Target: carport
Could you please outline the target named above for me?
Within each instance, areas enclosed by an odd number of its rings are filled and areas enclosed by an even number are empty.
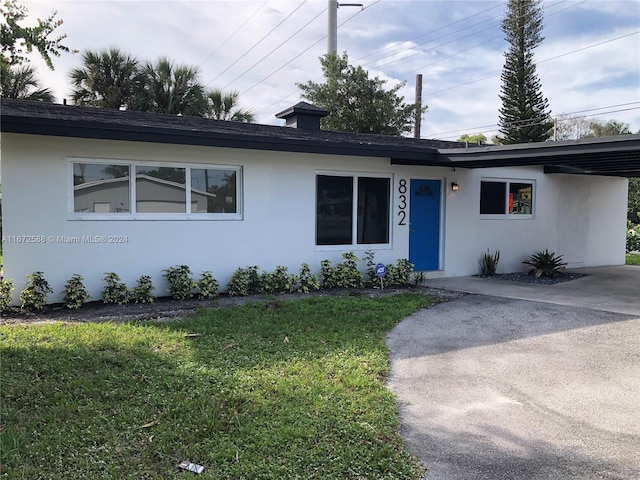
[[[546,174],[558,174],[600,175],[626,177],[640,177],[640,134],[596,138],[583,138],[578,140],[554,141],[526,144],[495,146],[481,146],[459,149],[440,149],[439,154],[463,168],[477,168],[542,165]]]

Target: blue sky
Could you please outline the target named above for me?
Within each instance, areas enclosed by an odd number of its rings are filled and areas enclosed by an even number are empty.
[[[176,62],[199,66],[201,82],[211,87],[238,90],[242,106],[254,110],[258,123],[281,124],[273,115],[302,99],[295,83],[322,79],[318,58],[327,51],[327,0],[143,1],[68,1],[25,1],[32,18],[43,17],[56,9],[64,24],[58,29],[68,35],[67,45],[78,50],[97,50],[115,46],[144,61],[166,56]],[[363,8],[342,6],[338,11],[338,52],[347,52],[351,61],[391,84],[407,82],[401,92],[409,102],[413,101],[416,73],[423,74],[423,100],[430,107],[423,118],[422,138],[456,139],[463,133],[484,133],[488,138],[497,133],[501,68],[507,46],[499,27],[507,1],[361,0]],[[640,130],[640,0],[545,0],[545,40],[535,53],[543,94],[548,98],[552,115],[572,114],[604,120],[615,119],[630,124],[634,133]],[[69,95],[68,71],[81,65],[81,54],[66,54],[54,59],[55,72],[48,71],[35,54],[31,56],[43,84],[54,90],[59,102]]]

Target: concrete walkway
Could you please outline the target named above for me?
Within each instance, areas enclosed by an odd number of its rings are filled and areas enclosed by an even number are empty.
[[[640,315],[640,266],[624,265],[625,266],[584,268],[570,271],[589,275],[572,281],[553,285],[539,285],[488,278],[470,277],[460,277],[428,280],[424,284],[429,287],[471,293],[535,301],[636,315]]]
[[[448,279],[428,282],[430,286],[468,291],[495,292],[503,296],[467,295],[416,313],[399,324],[388,336],[392,366],[388,386],[398,397],[402,434],[411,450],[427,467],[426,480],[449,479],[640,479],[640,306],[638,302],[638,288],[628,287],[627,281],[637,285],[640,267],[617,268],[593,270],[593,276],[554,286],[527,285],[505,286],[504,282],[481,279]],[[621,310],[634,313],[630,315],[615,313]],[[538,295],[535,302],[519,298],[534,298]]]

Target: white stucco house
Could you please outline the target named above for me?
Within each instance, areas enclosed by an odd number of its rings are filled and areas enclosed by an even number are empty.
[[[478,274],[478,261],[485,250],[500,250],[499,272],[520,271],[522,260],[544,247],[561,255],[573,267],[624,264],[627,177],[640,176],[640,135],[521,145],[462,148],[451,142],[320,131],[320,118],[328,113],[303,102],[278,114],[287,126],[272,126],[1,99],[1,160],[4,275],[16,283],[15,303],[29,273],[42,270],[55,291],[48,300],[61,301],[64,282],[75,273],[81,274],[92,297],[99,299],[104,272],[115,271],[131,287],[140,275],[151,275],[160,295],[165,285],[160,272],[167,267],[186,263],[197,275],[211,269],[223,287],[237,268],[255,264],[267,271],[281,264],[296,272],[304,261],[317,271],[323,258],[339,262],[342,252],[375,250],[376,260],[385,263],[407,258],[430,277]]]

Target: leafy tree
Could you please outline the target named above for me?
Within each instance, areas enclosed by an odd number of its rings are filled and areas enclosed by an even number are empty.
[[[640,177],[636,177],[634,178],[629,178],[628,197],[628,218],[636,223],[640,223]]]
[[[542,43],[543,13],[540,0],[509,0],[506,14],[502,22],[502,29],[510,46],[505,55],[505,61],[501,78],[503,82],[500,97],[503,105],[498,112],[503,144],[538,142],[548,140],[552,133],[552,124],[548,107],[548,100],[541,94],[541,85],[536,72],[533,50]]]
[[[124,105],[130,109],[139,92],[143,77],[140,72],[140,68],[137,60],[115,48],[99,51],[86,51],[83,55],[83,67],[73,69],[69,74],[73,86],[72,97],[75,104],[96,107],[117,109]]]
[[[331,115],[321,120],[324,129],[348,132],[367,133],[389,135],[400,135],[411,131],[416,111],[416,105],[403,103],[404,97],[398,95],[398,91],[403,87],[404,83],[396,85],[389,90],[383,88],[386,82],[376,77],[371,80],[367,71],[362,68],[349,65],[346,52],[342,57],[330,53],[320,58],[325,83],[309,82],[297,85],[302,92],[302,96],[316,105],[329,111]],[[427,107],[423,106],[420,111],[425,112]]]
[[[252,112],[248,110],[243,110],[238,107],[238,92],[231,92],[225,93],[218,89],[214,89],[206,92],[207,109],[205,115],[206,117],[218,120],[226,120],[244,122],[254,122],[254,116]]]
[[[26,27],[19,24],[27,17],[28,9],[13,0],[6,0],[0,4],[0,8],[4,21],[0,27],[0,41],[2,48],[2,63],[10,66],[22,64],[27,60],[26,55],[32,52],[34,48],[38,51],[49,68],[54,69],[51,56],[60,56],[60,52],[73,52],[63,42],[66,38],[66,34],[62,34],[55,37],[50,37],[56,29],[63,24],[63,19],[56,19],[57,12],[53,11],[51,15],[44,19],[38,19],[38,25],[31,27]]]
[[[576,117],[569,115],[560,115],[556,117],[554,129],[554,140],[560,141],[564,140],[579,139],[588,136],[591,132],[592,119],[584,117]]]
[[[42,88],[37,78],[36,78],[34,69],[29,65],[17,65],[9,66],[2,63],[1,69],[0,88],[0,96],[7,98],[34,100],[49,102],[54,102],[54,96],[50,89]]]
[[[591,137],[598,137],[611,136],[631,134],[630,130],[629,125],[612,119],[604,123],[596,121],[591,122],[591,131],[589,135],[585,135]]]
[[[206,104],[203,86],[198,81],[198,71],[196,67],[185,65],[174,65],[168,58],[162,58],[155,64],[147,64],[142,71],[143,77],[143,88],[134,108],[138,110],[169,114],[175,114],[203,116],[206,112]]]
[[[561,115],[556,118],[554,140],[561,140],[579,139],[587,137],[598,137],[622,135],[631,133],[629,125],[612,119],[604,123],[599,120],[587,117],[573,117],[569,115]]]
[[[487,143],[487,139],[485,135],[481,133],[477,134],[464,134],[459,137],[457,141],[460,142],[466,142],[470,144]]]

